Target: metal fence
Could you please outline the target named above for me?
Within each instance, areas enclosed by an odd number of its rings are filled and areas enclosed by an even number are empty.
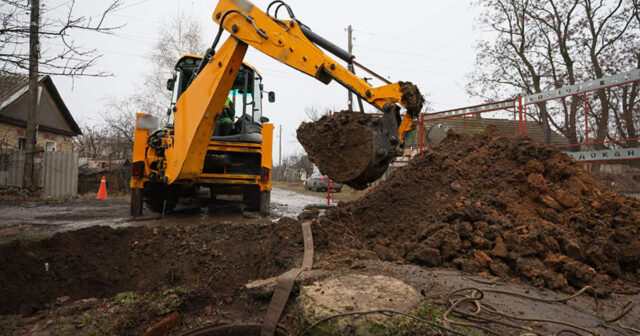
[[[16,151],[14,152],[4,152],[0,153],[0,186],[15,187],[21,187],[23,182],[24,162],[24,158],[25,156],[23,151]]]
[[[38,186],[43,192],[43,196],[56,197],[72,197],[77,195],[78,183],[78,153],[68,152],[46,152],[42,153],[37,153],[34,159],[34,180],[38,182]],[[24,151],[0,153],[0,186],[9,187],[21,187],[23,182],[25,155]]]
[[[46,196],[56,197],[69,196],[76,196],[78,188],[78,153],[72,152],[45,152],[43,162],[43,180],[42,178],[43,191]]]

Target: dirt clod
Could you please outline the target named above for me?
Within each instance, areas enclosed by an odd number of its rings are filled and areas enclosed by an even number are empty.
[[[424,98],[417,87],[413,83],[409,82],[399,82],[401,89],[402,95],[402,103],[413,118],[417,118],[423,107],[425,102]]]

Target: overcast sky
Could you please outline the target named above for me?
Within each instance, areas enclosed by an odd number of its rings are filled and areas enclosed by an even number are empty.
[[[298,19],[326,38],[346,48],[347,42],[346,26],[353,25],[355,40],[354,54],[361,63],[394,81],[411,81],[418,85],[436,111],[464,106],[478,101],[468,98],[464,89],[466,77],[473,67],[475,58],[473,47],[484,32],[473,24],[479,10],[471,7],[468,0],[437,1],[431,0],[326,0],[320,1],[290,0],[289,3]],[[98,49],[104,56],[94,69],[113,73],[113,78],[77,78],[73,80],[54,76],[54,81],[75,118],[82,125],[102,122],[101,114],[105,109],[104,104],[107,97],[124,98],[142,83],[143,75],[152,68],[145,58],[156,41],[159,28],[174,17],[178,12],[195,17],[201,22],[203,40],[208,46],[212,41],[218,28],[211,18],[217,0],[125,0],[124,7],[110,18],[112,25],[127,24],[112,36],[95,34],[78,36],[78,42]],[[302,150],[295,138],[295,129],[305,119],[304,108],[312,105],[340,110],[347,107],[347,91],[334,81],[327,86],[250,48],[245,59],[263,74],[266,91],[276,91],[277,103],[264,104],[264,113],[276,126],[283,125],[283,152],[287,154]],[[78,14],[95,14],[104,8],[106,1],[77,0]],[[68,0],[48,0],[46,5],[50,8],[63,4]],[[254,4],[265,10],[270,1],[254,0]],[[64,6],[52,12],[64,13]],[[277,160],[277,145],[273,156]]]

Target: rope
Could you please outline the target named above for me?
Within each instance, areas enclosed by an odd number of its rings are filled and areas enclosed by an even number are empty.
[[[582,335],[578,331],[593,335],[599,335],[599,331],[573,323],[561,320],[536,317],[529,317],[510,315],[483,301],[486,293],[491,293],[509,295],[546,303],[564,303],[589,291],[593,293],[596,306],[596,316],[606,324],[617,322],[618,327],[626,330],[636,332],[631,328],[622,325],[618,322],[635,307],[635,303],[630,301],[625,304],[619,313],[612,318],[605,318],[600,315],[600,305],[594,287],[586,286],[572,295],[561,298],[547,299],[505,290],[493,289],[464,288],[453,292],[448,295],[445,301],[447,309],[443,316],[446,326],[453,324],[477,328],[495,335],[504,334],[485,326],[489,324],[499,324],[511,328],[523,330],[536,335],[541,335],[528,326],[512,323],[507,320],[526,322],[536,322],[569,327],[559,331],[554,335]],[[450,318],[454,316],[465,321],[458,321]],[[467,308],[461,308],[463,304]]]

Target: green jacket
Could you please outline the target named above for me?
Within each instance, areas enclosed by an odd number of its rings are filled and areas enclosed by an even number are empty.
[[[232,122],[235,116],[235,109],[233,103],[230,98],[227,98],[225,105],[227,105],[231,108],[223,108],[221,118],[228,118],[232,120]]]

